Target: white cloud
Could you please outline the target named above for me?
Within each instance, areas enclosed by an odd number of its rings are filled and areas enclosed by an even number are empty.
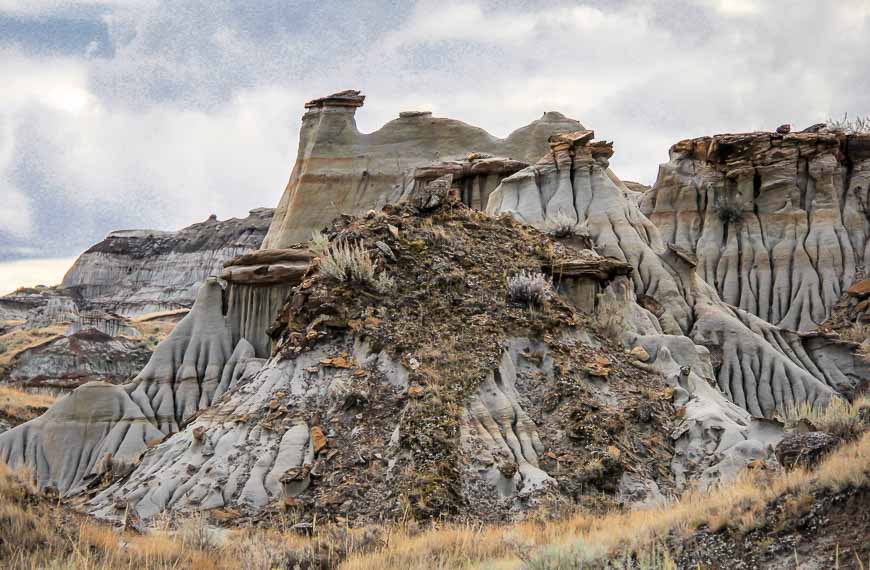
[[[55,285],[61,282],[64,275],[74,262],[76,258],[62,258],[60,259],[36,259],[6,262],[0,262],[0,295],[7,294],[20,287],[40,285]]]
[[[297,131],[303,97],[286,88],[266,86],[238,93],[222,107],[208,111],[188,109],[167,103],[141,110],[109,107],[88,90],[84,69],[69,62],[7,55],[6,62],[13,71],[11,80],[0,87],[0,215],[0,230],[27,238],[33,228],[31,210],[38,206],[16,184],[15,171],[25,159],[42,177],[40,193],[53,195],[71,211],[57,212],[58,218],[75,223],[75,218],[101,207],[141,210],[141,219],[162,229],[174,229],[205,218],[211,212],[222,218],[244,214],[249,208],[276,204],[294,159],[292,133]]]
[[[762,7],[759,0],[703,0],[704,4],[710,5],[719,13],[728,16],[744,16],[753,15],[759,13]]]
[[[397,47],[405,43],[442,40],[470,40],[487,43],[492,42],[517,41],[526,39],[534,32],[537,18],[527,14],[517,18],[515,13],[485,14],[477,2],[426,2],[419,3],[410,21],[402,30],[390,36],[385,45],[392,47]]]

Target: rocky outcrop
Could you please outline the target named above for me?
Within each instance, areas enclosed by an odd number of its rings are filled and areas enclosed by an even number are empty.
[[[404,112],[375,132],[365,134],[358,131],[354,117],[356,109],[363,105],[364,97],[358,91],[348,91],[308,102],[302,122],[296,162],[263,246],[264,249],[284,248],[309,239],[313,231],[322,229],[339,214],[359,214],[399,199],[412,180],[415,168],[440,161],[466,158],[469,153],[489,153],[523,162],[534,161],[547,151],[547,138],[554,132],[582,129],[578,122],[555,112],[547,112],[539,119],[513,132],[506,139],[497,139],[482,129],[451,119],[433,117],[429,112]],[[469,203],[481,201],[494,188],[495,179],[486,174],[487,165],[478,163],[479,174],[467,179]]]
[[[70,322],[78,316],[78,300],[73,292],[61,290],[55,287],[38,286],[21,288],[8,295],[0,296],[0,321],[13,321],[30,329],[43,327],[51,324],[63,322]]]
[[[144,417],[142,410],[130,399],[125,387],[98,382],[86,384],[60,400],[43,415],[36,419],[16,427],[0,435],[0,460],[11,467],[28,466],[41,489],[49,488],[68,493],[114,468],[121,474],[128,469],[148,446],[160,441],[165,435]]]
[[[512,271],[528,263],[541,268],[547,237],[530,233],[515,222],[495,220],[457,205],[458,195],[451,194],[436,208],[422,212],[409,203],[361,218],[340,218],[329,232],[331,241],[360,240],[376,265],[395,279],[392,295],[376,297],[364,283],[340,283],[314,269],[293,273],[298,280],[279,318],[277,351],[256,374],[243,373],[222,397],[216,391],[210,407],[171,418],[161,431],[175,434],[146,453],[130,476],[113,484],[85,505],[99,516],[116,517],[128,507],[146,519],[167,510],[230,509],[251,514],[278,505],[326,515],[351,512],[358,520],[400,516],[405,503],[422,516],[457,513],[488,519],[503,519],[554,492],[578,501],[587,493],[617,494],[626,459],[608,431],[595,424],[604,416],[633,450],[644,449],[650,463],[633,467],[634,478],[650,488],[671,488],[669,480],[659,474],[671,458],[656,426],[668,418],[665,386],[658,375],[631,369],[622,350],[604,346],[574,325],[574,312],[559,298],[533,312],[506,302],[505,283],[494,268]],[[277,266],[301,264],[302,251],[263,250],[230,263],[227,269],[265,266],[257,271],[265,279]],[[650,432],[623,426],[618,419],[626,407],[638,405],[638,385],[657,395],[644,416]],[[581,358],[570,358],[571,351],[606,362],[608,387],[599,391]],[[591,256],[581,269],[575,255],[565,261],[581,277],[610,276],[607,262],[592,270]],[[158,423],[178,407],[182,386],[176,382],[174,400],[163,413],[144,413]],[[538,327],[551,332],[545,339],[518,336],[508,331]]]
[[[176,432],[198,412],[207,409],[213,401],[235,385],[245,372],[251,373],[259,367],[250,344],[243,340],[234,341],[224,318],[222,288],[213,277],[199,288],[194,306],[157,348],[148,362],[130,383],[120,386],[97,382],[87,383],[59,401],[43,416],[0,435],[0,460],[12,466],[29,465],[41,487],[52,487],[65,494],[73,494],[93,480],[102,477],[108,468],[126,470],[149,447]]]
[[[698,258],[698,275],[716,289],[724,301],[769,322],[791,330],[810,331],[827,319],[840,295],[864,272],[870,237],[870,135],[847,135],[822,129],[814,132],[726,134],[681,141],[670,148],[670,161],[660,167],[656,185],[642,198],[641,209],[657,227],[663,241],[693,252]]]
[[[785,435],[777,445],[775,450],[778,461],[785,469],[792,469],[803,466],[812,469],[827,455],[834,451],[842,443],[840,439],[825,432],[817,431],[802,432],[794,431]]]
[[[249,216],[221,221],[212,216],[207,220],[175,232],[162,232],[150,230],[131,230],[112,232],[106,239],[90,248],[80,256],[65,276],[61,287],[79,297],[84,307],[101,309],[126,316],[189,307],[193,304],[199,284],[209,276],[220,274],[225,261],[257,249],[263,240],[272,218],[273,209],[261,208],[250,211]]]
[[[136,375],[148,361],[152,353],[143,341],[107,335],[95,329],[84,329],[69,335],[57,337],[17,353],[8,366],[4,377],[6,381],[29,387],[45,387],[57,389],[71,389],[92,381],[101,381],[116,384],[127,382]]]
[[[629,287],[610,286],[609,292],[621,290],[623,298],[616,300],[630,330],[651,339],[688,335],[698,346],[710,351],[715,367],[715,383],[729,399],[756,416],[770,417],[802,402],[821,403],[860,384],[868,377],[867,362],[834,350],[824,350],[820,342],[778,328],[745,311],[732,308],[721,301],[717,292],[700,274],[701,261],[696,265],[684,252],[667,248],[660,232],[625,195],[620,185],[608,171],[608,159],[614,151],[608,143],[592,142],[592,131],[555,135],[551,140],[552,152],[536,164],[505,179],[489,200],[488,211],[494,214],[508,213],[525,222],[545,229],[551,220],[568,220],[593,239],[600,254],[624,261],[634,267]],[[699,377],[695,382],[707,382]]]
[[[245,338],[252,346],[258,358],[271,356],[272,340],[269,331],[276,316],[283,305],[291,288],[300,281],[306,272],[313,257],[306,248],[291,249],[264,249],[234,258],[226,262],[221,277],[227,283],[228,319],[234,338]]]
[[[33,469],[40,483],[79,497],[83,509],[113,519],[129,512],[148,518],[163,512],[220,508],[252,516],[274,507],[294,509],[306,516],[353,516],[355,520],[419,517],[472,516],[489,520],[517,517],[549,498],[597,507],[658,499],[696,483],[704,489],[752,464],[774,464],[772,446],[783,436],[780,424],[765,419],[799,403],[822,405],[867,379],[866,367],[851,356],[850,347],[824,336],[792,333],[721,301],[716,288],[698,274],[702,258],[693,247],[667,242],[634,202],[639,197],[607,168],[614,149],[575,122],[554,113],[501,141],[468,125],[419,113],[405,114],[369,136],[357,132],[352,113],[363,101],[358,92],[344,92],[307,104],[298,159],[263,248],[228,261],[222,274],[228,286],[210,278],[200,287],[194,306],[132,382],[121,387],[89,383],[54,406],[46,416],[0,434],[0,460]],[[307,251],[289,246],[325,226],[326,247],[353,245],[372,270],[331,277]],[[507,293],[510,276],[548,272],[536,302],[519,302]],[[395,197],[403,200],[376,211],[367,210]],[[370,279],[375,273],[389,278],[376,288]],[[493,216],[469,209],[479,204]],[[336,217],[343,210],[366,214]]]
[[[74,318],[65,332],[66,336],[86,330],[94,330],[110,337],[123,336],[133,338],[141,336],[139,330],[128,320],[118,315],[99,310],[86,310],[78,312],[77,316]]]

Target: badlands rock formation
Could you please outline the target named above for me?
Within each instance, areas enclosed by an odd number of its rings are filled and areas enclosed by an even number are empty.
[[[37,286],[21,288],[7,295],[0,296],[0,322],[14,322],[18,325],[23,324],[28,328],[37,328],[47,326],[54,323],[71,322],[78,317],[78,300],[73,292],[62,290],[56,287]]]
[[[369,136],[357,132],[352,116],[363,98],[355,91],[312,101],[303,120],[299,157],[262,249],[226,261],[222,278],[205,281],[191,310],[133,381],[123,386],[89,383],[55,405],[45,416],[0,435],[0,461],[32,468],[41,487],[54,487],[92,513],[115,519],[129,512],[147,518],[165,511],[222,509],[231,516],[256,516],[272,508],[295,509],[304,517],[341,515],[359,520],[445,514],[504,520],[550,500],[600,507],[660,500],[696,481],[703,487],[734,475],[750,463],[775,465],[772,449],[783,429],[769,418],[798,403],[823,404],[867,382],[866,364],[852,356],[853,346],[823,336],[792,333],[721,300],[716,287],[699,275],[696,249],[667,241],[636,205],[641,195],[624,184],[607,168],[613,149],[575,122],[554,113],[500,141],[468,125],[419,113],[405,114]],[[371,263],[370,271],[321,272],[325,257],[350,243]],[[534,302],[508,292],[508,279],[532,271],[552,275]],[[315,258],[291,245],[323,227],[329,244]],[[338,213],[366,211],[397,198],[402,202],[354,217]],[[490,216],[467,207],[485,207]]]
[[[354,117],[357,108],[362,106],[365,98],[357,91],[348,91],[307,102],[300,134],[297,157],[288,184],[280,201],[263,248],[283,248],[309,239],[313,231],[322,229],[339,214],[358,214],[399,199],[412,181],[415,168],[443,160],[460,159],[471,153],[489,153],[525,162],[534,161],[547,151],[546,138],[554,132],[573,131],[583,127],[578,122],[555,112],[547,112],[539,119],[513,132],[505,139],[498,139],[481,129],[456,120],[434,117],[428,112],[404,112],[375,132],[366,134],[358,131]],[[498,183],[497,178],[487,176],[482,169],[473,187],[469,181],[469,202],[485,205],[487,196]]]
[[[63,493],[72,493],[97,476],[126,469],[150,446],[176,431],[198,411],[208,408],[215,397],[219,397],[237,381],[253,356],[253,349],[244,339],[234,344],[223,314],[222,287],[212,277],[200,287],[194,307],[157,348],[147,364],[129,384],[117,387],[96,381],[86,384],[58,402],[46,415],[3,434],[0,443],[0,460],[12,465],[27,465],[32,467],[40,487],[53,487]]]
[[[194,301],[199,284],[208,277],[221,273],[224,261],[254,250],[260,246],[272,218],[273,209],[260,208],[251,211],[247,218],[234,218],[222,221],[213,216],[207,220],[175,232],[162,232],[151,230],[129,230],[112,232],[108,237],[82,254],[65,276],[61,288],[75,294],[90,308],[98,308],[124,315],[132,315],[190,307]]]
[[[529,224],[545,228],[550,220],[567,220],[591,235],[600,253],[625,261],[636,269],[626,287],[611,286],[608,294],[623,294],[626,325],[637,338],[628,342],[653,345],[645,348],[652,354],[676,337],[687,335],[694,341],[694,349],[711,357],[716,373],[694,379],[696,384],[712,379],[732,402],[758,417],[773,417],[802,402],[822,404],[838,393],[849,393],[868,379],[867,363],[851,354],[851,348],[815,335],[803,336],[777,328],[750,313],[723,304],[714,288],[695,271],[699,263],[692,251],[664,242],[657,227],[624,195],[624,191],[608,170],[608,160],[613,151],[609,144],[592,141],[591,130],[551,137],[552,152],[535,165],[508,177],[490,197],[488,211],[493,214],[508,213]],[[685,365],[690,349],[676,360]]]
[[[502,222],[451,203],[446,199],[428,215],[416,215],[410,206],[361,219],[340,219],[329,235],[337,243],[356,235],[376,263],[394,279],[391,295],[375,295],[371,285],[338,282],[314,271],[294,291],[279,320],[280,351],[253,374],[245,371],[223,399],[215,392],[212,406],[195,415],[187,426],[179,415],[161,431],[177,433],[147,453],[129,477],[107,487],[86,505],[100,516],[113,517],[129,505],[143,518],[165,511],[222,508],[250,514],[279,505],[328,516],[344,513],[357,519],[395,518],[409,505],[419,517],[461,513],[487,519],[503,518],[554,492],[575,501],[618,495],[620,484],[643,497],[674,488],[666,469],[671,457],[662,424],[672,417],[666,386],[656,374],[634,369],[621,347],[603,344],[578,326],[574,311],[559,298],[533,311],[508,301],[500,269],[511,272],[544,264],[549,240],[509,220]],[[642,404],[638,389],[647,395],[644,430],[623,422],[621,414]],[[627,472],[623,444],[645,455],[646,461]],[[598,368],[588,372],[581,358],[570,359],[571,352],[597,358]],[[594,386],[591,374],[608,377],[607,396]],[[532,339],[521,332],[536,329],[550,340]],[[600,276],[610,276],[606,261],[601,259]]]
[[[149,360],[152,351],[140,340],[108,335],[95,329],[89,328],[67,335],[55,337],[35,346],[18,352],[11,361],[2,377],[4,381],[30,387],[42,387],[70,389],[92,381],[115,383],[127,382],[136,375]]]
[[[661,166],[655,186],[643,199],[641,209],[658,228],[664,242],[691,252],[697,259],[697,275],[716,288],[722,300],[771,323],[796,331],[811,331],[828,318],[835,303],[856,278],[863,275],[870,242],[870,134],[848,135],[823,130],[788,134],[762,132],[721,135],[681,141],[670,148],[670,161]]]

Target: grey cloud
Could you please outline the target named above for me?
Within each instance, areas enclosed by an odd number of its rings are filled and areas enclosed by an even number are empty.
[[[197,1],[167,3],[92,2],[66,8],[43,2],[40,8],[1,16],[15,31],[0,38],[0,57],[25,58],[29,66],[41,67],[60,57],[81,69],[89,103],[76,112],[0,100],[0,124],[14,124],[12,140],[0,144],[0,183],[28,195],[34,216],[29,238],[0,227],[0,258],[20,257],[25,247],[42,256],[72,255],[113,228],[128,226],[178,227],[216,212],[223,216],[244,214],[251,207],[275,205],[290,169],[303,100],[340,89],[361,88],[370,98],[357,117],[362,129],[372,131],[404,109],[418,107],[479,125],[500,136],[550,110],[564,111],[615,143],[614,170],[624,178],[652,182],[670,144],[682,138],[718,132],[776,127],[781,121],[803,126],[835,114],[870,112],[870,11],[862,0],[827,3],[809,1],[641,0],[426,2],[261,1],[255,2]],[[63,33],[49,39],[52,22],[69,22]],[[94,36],[102,51],[84,53]],[[52,94],[66,87],[51,84],[46,87]]]

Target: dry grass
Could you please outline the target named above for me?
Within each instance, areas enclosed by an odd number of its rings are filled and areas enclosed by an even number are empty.
[[[563,520],[532,520],[510,525],[449,525],[420,532],[413,523],[400,526],[351,529],[334,526],[319,530],[313,539],[274,529],[237,529],[221,540],[206,532],[204,517],[194,517],[179,525],[180,532],[158,530],[145,535],[125,533],[54,507],[37,496],[25,478],[0,465],[0,558],[7,568],[167,569],[171,568],[268,570],[274,568],[342,568],[346,570],[393,570],[485,568],[496,570],[521,568],[558,570],[594,567],[668,570],[676,567],[662,544],[667,537],[686,536],[705,525],[711,530],[728,528],[738,533],[750,531],[758,525],[770,500],[787,495],[786,509],[791,513],[804,512],[812,506],[814,492],[823,489],[838,490],[870,483],[870,433],[832,453],[815,471],[798,469],[785,473],[747,472],[732,483],[705,494],[693,492],[670,504],[651,509],[595,515],[582,512]]]
[[[828,128],[845,132],[847,134],[857,134],[870,133],[870,117],[866,116],[857,115],[853,118],[849,118],[848,113],[845,113],[842,119],[835,119],[829,118],[827,122]]]
[[[25,330],[17,330],[0,336],[0,344],[6,349],[0,352],[0,368],[7,366],[17,353],[63,335],[66,325],[60,324],[47,327]]]
[[[595,310],[595,324],[598,331],[603,335],[610,338],[619,339],[625,331],[624,314],[623,310],[628,301],[627,297],[623,295],[621,302],[618,293],[612,298],[600,292],[597,296],[597,302]]]
[[[856,398],[851,402],[841,398],[835,398],[827,406],[814,406],[807,403],[803,403],[788,411],[786,419],[786,428],[794,428],[802,420],[808,421],[817,429],[848,441],[858,437],[867,429],[861,414],[862,409],[870,408],[870,397],[863,395]]]
[[[840,338],[844,340],[857,343],[862,344],[870,340],[870,325],[855,322],[850,326],[839,329],[836,331]]]
[[[350,282],[368,286],[381,293],[388,293],[395,288],[395,280],[384,271],[376,273],[373,261],[361,241],[353,245],[342,240],[331,244],[325,235],[319,232],[314,232],[309,247],[310,251],[319,257],[319,268],[322,273],[340,282]]]
[[[172,321],[155,320],[153,321],[134,321],[130,323],[140,333],[140,339],[144,339],[151,351],[171,333],[177,323]]]
[[[771,474],[747,472],[732,483],[708,493],[688,493],[679,500],[658,508],[596,516],[580,513],[567,520],[554,522],[525,522],[509,526],[473,527],[448,527],[413,536],[400,532],[393,535],[383,549],[373,555],[353,556],[341,567],[347,570],[372,570],[442,568],[490,568],[495,569],[522,568],[581,568],[590,563],[606,564],[611,568],[620,568],[628,553],[647,560],[646,568],[673,568],[665,552],[655,553],[656,545],[669,536],[686,535],[707,524],[711,529],[729,527],[738,532],[747,532],[756,526],[766,505],[777,497],[791,492],[799,498],[795,505],[806,507],[805,495],[820,489],[839,491],[849,486],[867,485],[870,480],[870,432],[859,440],[844,446],[830,456],[814,471],[799,469],[786,473]]]
[[[45,393],[38,393],[21,391],[8,386],[0,386],[0,417],[4,417],[16,424],[25,422],[39,416],[56,401],[56,396]]]

